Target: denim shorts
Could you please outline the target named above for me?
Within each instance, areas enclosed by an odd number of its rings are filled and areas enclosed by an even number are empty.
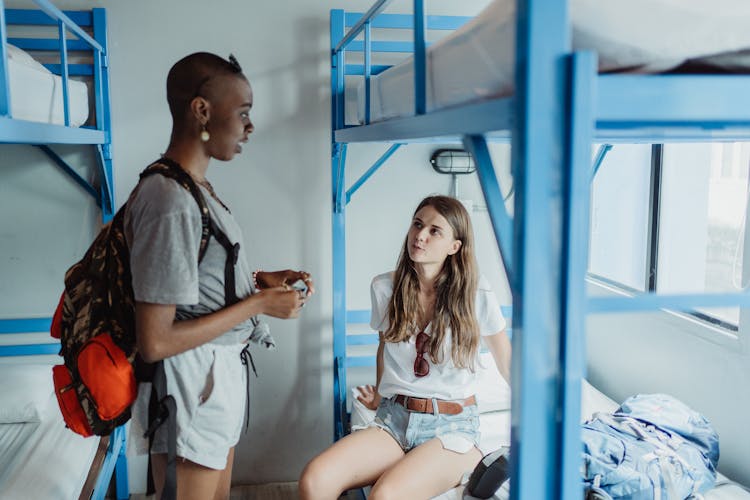
[[[440,439],[443,448],[460,453],[466,453],[474,447],[479,447],[480,434],[479,427],[479,417],[477,405],[465,406],[463,412],[456,415],[423,413],[410,411],[400,404],[396,403],[393,398],[383,398],[378,408],[374,422],[371,424],[388,432],[406,452],[434,438]]]

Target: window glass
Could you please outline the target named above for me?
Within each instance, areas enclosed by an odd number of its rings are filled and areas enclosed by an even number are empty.
[[[645,291],[648,242],[649,193],[651,164],[651,144],[623,145],[617,144],[607,153],[592,182],[589,273],[639,291]]]
[[[661,293],[699,293],[734,292],[741,289],[743,232],[747,201],[750,143],[709,143],[703,144],[667,144],[664,148],[657,282],[657,290]],[[700,309],[698,312],[735,327],[739,320],[739,307]]]

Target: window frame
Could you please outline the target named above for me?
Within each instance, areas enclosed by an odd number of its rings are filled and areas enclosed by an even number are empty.
[[[587,271],[587,276],[591,282],[611,291],[618,290],[621,294],[634,295],[641,293],[656,293],[659,273],[658,258],[660,227],[663,170],[664,150],[664,144],[651,144],[651,167],[648,197],[648,218],[646,260],[646,265],[644,271],[644,292],[639,291],[616,280]],[[738,335],[742,321],[742,313],[737,325],[698,310],[680,311],[667,310],[677,317],[686,318],[710,328],[713,334],[716,330],[735,339]]]

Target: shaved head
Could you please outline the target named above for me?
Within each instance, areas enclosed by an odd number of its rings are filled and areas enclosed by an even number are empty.
[[[171,114],[175,121],[183,119],[192,101],[195,97],[201,96],[209,100],[215,95],[216,90],[220,88],[222,82],[227,78],[241,78],[247,80],[235,58],[230,55],[229,61],[215,54],[204,52],[197,52],[184,57],[172,66],[167,77],[167,98]]]

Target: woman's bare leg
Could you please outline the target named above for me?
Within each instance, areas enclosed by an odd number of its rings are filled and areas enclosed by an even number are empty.
[[[467,471],[472,470],[483,456],[477,448],[473,448],[467,453],[459,453],[444,449],[440,440],[435,438],[421,445],[407,453],[405,457],[392,467],[387,470],[376,482],[369,496],[369,500],[404,499],[428,499],[438,495],[459,484],[462,476]]]
[[[349,489],[372,484],[388,469],[404,457],[404,452],[394,438],[384,430],[376,427],[371,427],[353,433],[338,441],[307,464],[299,481],[300,500],[335,500],[343,492]]]
[[[224,470],[221,472],[219,481],[216,492],[214,496],[214,500],[228,500],[230,495],[232,474],[235,448],[233,446],[229,451],[227,460],[227,464]]]
[[[177,500],[203,500],[214,497],[223,471],[208,468],[177,456],[176,462]],[[167,454],[153,454],[152,459],[152,467],[157,499],[161,498],[166,471],[167,459]]]

